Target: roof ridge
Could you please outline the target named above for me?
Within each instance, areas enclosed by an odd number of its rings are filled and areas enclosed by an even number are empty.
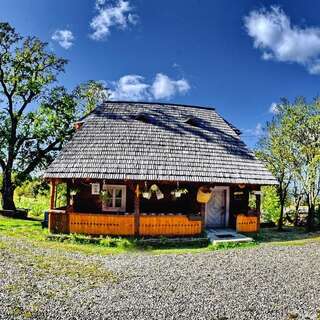
[[[135,101],[117,100],[107,100],[102,103],[103,104],[112,103],[116,103],[139,104],[144,104],[161,105],[176,106],[187,107],[210,110],[215,111],[215,109],[214,107],[206,106],[195,105],[187,104],[174,103],[158,102],[140,101]]]

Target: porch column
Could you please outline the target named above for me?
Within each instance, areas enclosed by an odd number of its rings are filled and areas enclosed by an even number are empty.
[[[257,219],[257,231],[261,230],[260,229],[260,223],[261,207],[261,191],[256,191],[255,195],[256,197],[256,203]]]
[[[135,194],[134,199],[134,230],[135,236],[138,236],[139,234],[140,215],[140,196],[139,194]]]
[[[70,186],[68,181],[67,180],[66,195],[66,202],[67,202],[66,204],[67,210],[70,206]]]
[[[260,215],[261,209],[261,195],[260,191],[258,192],[256,192],[256,207],[257,213],[259,213]]]
[[[51,210],[55,208],[56,200],[56,182],[53,178],[50,182],[50,208]]]
[[[205,228],[205,204],[202,203],[200,204],[201,208],[200,206],[201,222],[201,232],[204,232]]]

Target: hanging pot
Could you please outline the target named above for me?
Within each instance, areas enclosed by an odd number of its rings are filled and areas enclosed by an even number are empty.
[[[149,200],[151,197],[151,192],[147,191],[143,192],[142,193],[142,197]]]
[[[212,189],[205,187],[201,187],[198,189],[197,196],[197,201],[200,203],[208,203],[212,195]]]
[[[156,192],[157,201],[158,200],[163,199],[164,198],[164,194],[158,189]]]
[[[175,190],[174,195],[176,198],[180,198],[181,196],[181,191],[176,191]]]

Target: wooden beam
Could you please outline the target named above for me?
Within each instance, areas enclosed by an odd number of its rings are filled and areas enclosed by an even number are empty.
[[[259,213],[260,215],[261,209],[261,195],[259,194],[255,194],[256,200],[256,209],[257,213]]]
[[[51,189],[50,190],[50,209],[54,209],[55,207],[55,200],[56,196],[55,198],[56,192],[56,182],[53,178],[50,182]]]
[[[139,235],[140,217],[140,194],[137,192],[135,192],[134,199],[134,230],[135,236],[137,236]]]
[[[200,204],[201,208],[200,206],[201,222],[201,232],[204,232],[205,228],[205,204]]]

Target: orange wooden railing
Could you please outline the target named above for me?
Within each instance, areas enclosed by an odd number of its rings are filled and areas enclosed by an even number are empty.
[[[260,216],[258,215],[254,215],[238,214],[236,220],[236,228],[237,232],[246,232],[250,233],[253,232],[258,232],[260,228]]]
[[[49,210],[49,230],[54,233],[71,233],[95,235],[107,235],[130,236],[134,235],[149,236],[163,236],[196,235],[201,233],[201,219],[191,220],[186,215],[142,215],[138,217],[138,224],[135,224],[135,216],[132,214],[124,215],[110,214],[88,213],[67,212],[64,210]]]
[[[191,235],[201,234],[201,220],[195,221],[189,220],[187,216],[183,215],[143,215],[140,217],[139,228],[139,234],[143,236],[160,236]]]
[[[83,213],[75,213],[73,212],[69,214],[69,232],[72,233],[84,234],[97,235],[113,235],[128,236],[134,234],[134,215],[118,215]]]

